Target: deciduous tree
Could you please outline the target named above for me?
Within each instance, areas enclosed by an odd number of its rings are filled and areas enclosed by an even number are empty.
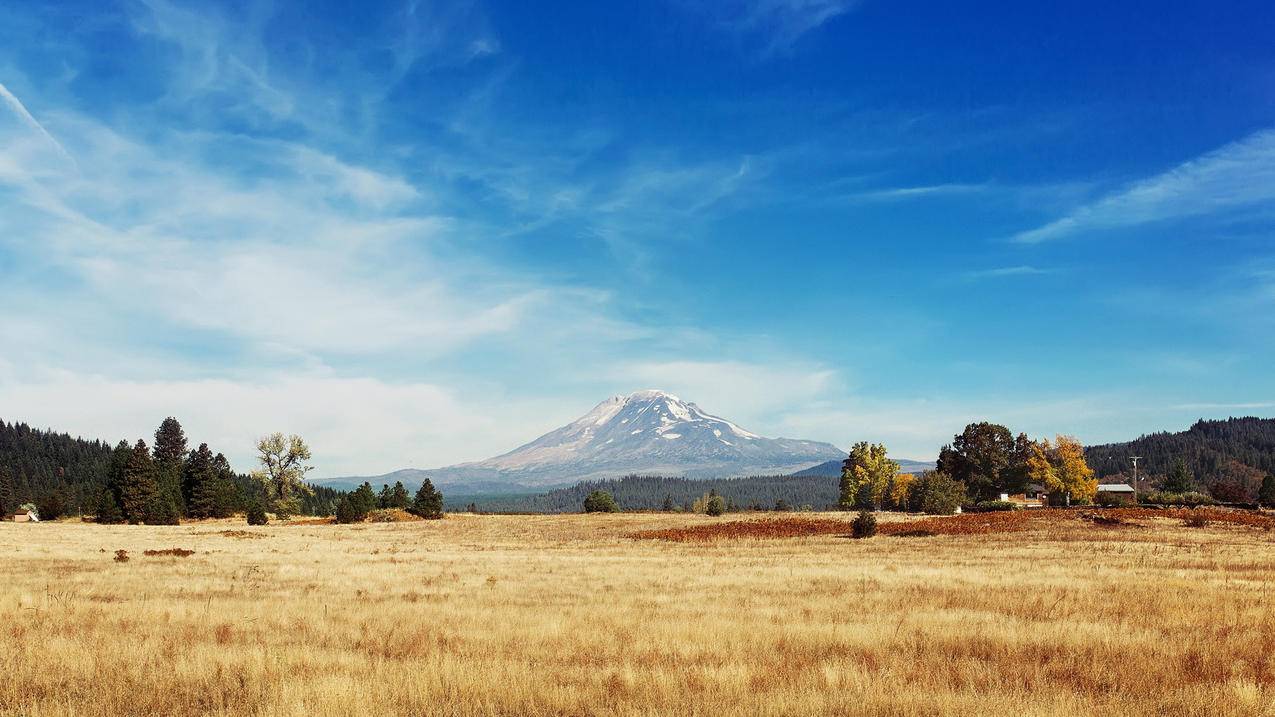
[[[839,504],[843,509],[862,508],[879,508],[891,481],[898,472],[899,465],[887,457],[886,447],[882,444],[870,444],[866,442],[858,442],[852,448],[849,455],[843,463]]]
[[[313,468],[305,463],[311,459],[311,452],[301,437],[295,434],[285,438],[282,433],[274,433],[259,440],[257,444],[258,458],[262,468],[253,472],[253,477],[262,484],[269,504],[277,517],[285,519],[299,511],[299,495],[312,493],[311,489],[303,480],[306,473]],[[373,495],[373,508],[375,504],[375,495]]]

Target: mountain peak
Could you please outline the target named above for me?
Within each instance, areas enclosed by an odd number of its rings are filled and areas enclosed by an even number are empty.
[[[470,474],[489,471],[496,480],[505,475],[523,484],[567,483],[573,478],[606,475],[617,477],[634,472],[671,475],[738,475],[761,471],[782,472],[841,457],[842,451],[826,443],[764,438],[671,393],[657,389],[646,389],[605,399],[579,419],[501,456],[452,468]]]

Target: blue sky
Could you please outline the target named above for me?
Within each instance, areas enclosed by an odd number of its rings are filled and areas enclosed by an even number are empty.
[[[1095,443],[1185,427],[1196,418],[1275,413],[1275,12],[1265,3],[959,3],[828,0],[649,1],[637,3],[191,3],[13,2],[0,8],[0,416],[112,440],[145,436],[169,413],[246,468],[255,435],[294,430],[311,440],[319,476],[438,466],[498,454],[580,415],[605,396],[650,387],[667,389],[760,433],[835,442],[885,441],[898,456],[927,459],[969,420],[992,419],[1038,436],[1066,432]]]

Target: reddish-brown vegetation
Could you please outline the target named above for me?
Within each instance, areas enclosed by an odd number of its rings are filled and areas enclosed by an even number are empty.
[[[1251,511],[1201,507],[1160,509],[1128,508],[1082,510],[1066,509],[1039,509],[926,517],[916,520],[882,523],[878,528],[878,534],[888,536],[977,535],[1037,530],[1080,523],[1114,527],[1161,519],[1227,524],[1275,530],[1275,517]],[[767,539],[850,534],[850,523],[841,520],[822,518],[788,517],[776,519],[741,520],[637,532],[629,536],[636,539],[655,539],[676,542],[702,542],[720,540]]]
[[[733,521],[637,532],[629,536],[635,539],[655,539],[676,542],[696,542],[726,539],[730,540],[753,539],[789,538],[831,534],[850,534],[851,528],[849,521],[821,518],[789,517],[776,519]]]
[[[182,557],[188,557],[196,551],[180,548],[169,548],[154,550],[150,549],[144,550],[143,555],[150,557],[159,557],[163,556]]]

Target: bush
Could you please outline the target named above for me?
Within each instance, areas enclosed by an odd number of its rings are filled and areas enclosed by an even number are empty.
[[[259,526],[268,524],[268,519],[263,505],[259,501],[255,501],[247,507],[246,515],[247,525],[255,525]]]
[[[585,499],[583,503],[583,508],[586,513],[595,513],[604,512],[609,513],[620,512],[620,507],[609,492],[601,490],[593,490]]]
[[[720,516],[727,512],[727,504],[725,499],[719,495],[712,495],[708,501],[705,510],[706,514],[710,516]]]
[[[1199,528],[1205,527],[1209,524],[1207,518],[1203,512],[1193,509],[1185,519],[1184,517],[1184,526]]]
[[[1213,498],[1205,494],[1197,492],[1176,493],[1162,492],[1153,492],[1146,495],[1141,502],[1149,504],[1178,505],[1210,505],[1216,503]]]
[[[991,500],[987,501],[980,501],[973,506],[973,512],[989,512],[1012,511],[1020,509],[1019,505],[1011,501],[1003,500]]]
[[[926,471],[916,482],[911,494],[909,508],[915,512],[921,512],[934,515],[953,515],[966,499],[966,488],[963,483],[940,471]]]
[[[877,531],[877,521],[874,514],[866,510],[862,510],[852,523],[852,537],[859,539],[871,537],[875,535]]]

